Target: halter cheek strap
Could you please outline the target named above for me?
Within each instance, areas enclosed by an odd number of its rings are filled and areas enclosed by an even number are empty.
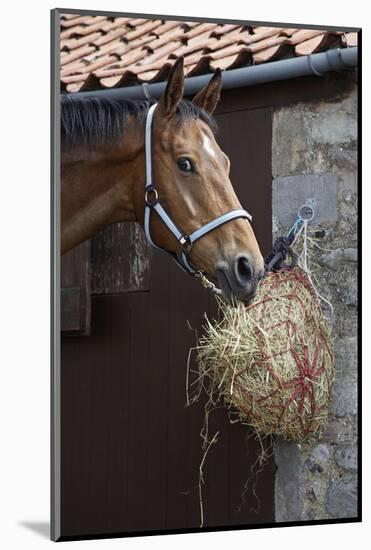
[[[179,255],[169,252],[181,268],[188,273],[194,275],[199,275],[199,271],[195,270],[190,264],[187,255],[193,244],[202,237],[225,223],[238,218],[247,218],[251,223],[252,217],[246,210],[238,209],[230,211],[216,218],[188,235],[181,230],[175,223],[160,203],[157,191],[154,186],[153,181],[152,156],[152,127],[153,115],[157,104],[155,103],[149,109],[147,114],[145,130],[145,150],[146,172],[145,195],[144,229],[148,242],[153,246],[159,249],[164,250],[156,244],[151,237],[150,226],[151,212],[154,211],[160,218],[181,246],[181,251]],[[215,292],[220,292],[216,288]]]

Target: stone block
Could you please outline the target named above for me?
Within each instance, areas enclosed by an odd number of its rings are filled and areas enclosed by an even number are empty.
[[[296,218],[297,213],[300,207],[309,199],[315,199],[316,204],[315,216],[312,223],[333,222],[337,220],[337,176],[332,173],[321,173],[317,174],[304,174],[293,176],[279,177],[273,180],[272,191],[272,195],[273,215],[276,216],[280,224],[287,227],[292,225]]]
[[[304,464],[310,473],[315,474],[321,474],[324,470],[322,465],[317,462],[311,459],[307,459]]]
[[[277,467],[275,482],[275,520],[278,522],[295,521],[299,521],[303,519],[303,492],[304,490],[300,474],[301,470],[301,455],[300,450],[297,444],[283,440],[282,438],[277,438],[275,445],[275,459]]]
[[[324,104],[319,117],[316,117],[312,125],[312,132],[311,136],[315,143],[320,144],[334,145],[351,142],[357,139],[357,123],[356,110],[352,111],[346,111],[342,109],[330,110],[326,108],[326,104]]]
[[[355,441],[357,437],[355,419],[350,420],[349,418],[331,418],[328,423],[325,432],[323,436],[323,440],[333,443],[347,442],[351,442]]]
[[[357,146],[357,92],[355,87],[349,97],[333,102],[324,101],[299,103],[281,108],[275,110],[273,119],[272,152],[272,172],[274,177],[291,175],[301,173],[312,173],[329,170],[338,173],[337,169],[357,170],[356,150]]]
[[[330,458],[330,452],[328,447],[324,444],[319,444],[312,450],[311,454],[311,458],[316,461],[325,462]]]
[[[330,406],[330,410],[332,414],[338,417],[343,417],[347,415],[355,415],[357,412],[357,337],[347,337],[337,341],[335,347],[335,367],[336,371],[335,380],[333,391],[333,398]]]
[[[326,497],[326,509],[329,515],[333,518],[353,518],[357,517],[357,485],[355,480],[332,480],[328,489]]]
[[[352,307],[356,307],[358,304],[358,291],[356,287],[354,286],[341,286],[339,289],[339,297],[342,302],[343,303],[347,306]]]
[[[328,253],[321,256],[319,260],[321,264],[332,269],[336,269],[348,263],[357,262],[357,248],[337,248]]]
[[[348,200],[348,197],[351,197],[356,194],[358,190],[357,185],[358,181],[357,174],[357,168],[356,164],[353,169],[349,171],[342,169],[339,174],[339,188],[345,200]]]
[[[281,176],[291,174],[300,171],[306,167],[305,157],[310,148],[308,143],[309,139],[307,124],[307,120],[300,106],[290,106],[290,108],[285,108],[275,111],[273,119],[272,138],[272,170],[273,176]]]
[[[357,453],[357,445],[342,445],[336,449],[334,457],[336,464],[345,470],[350,471],[357,471],[358,458]]]

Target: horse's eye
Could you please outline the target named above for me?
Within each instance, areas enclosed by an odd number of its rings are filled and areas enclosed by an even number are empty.
[[[191,159],[190,159],[186,157],[180,157],[177,162],[178,167],[184,172],[192,172],[194,171],[194,167],[192,162]]]

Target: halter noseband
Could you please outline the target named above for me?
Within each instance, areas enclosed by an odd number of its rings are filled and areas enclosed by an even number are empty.
[[[208,233],[225,223],[238,218],[247,218],[251,223],[252,217],[246,210],[242,209],[232,210],[218,217],[199,228],[189,235],[180,230],[162,206],[159,201],[158,193],[152,181],[152,126],[153,116],[157,103],[155,103],[149,108],[146,119],[145,134],[145,150],[146,172],[145,195],[144,229],[148,242],[153,246],[170,254],[176,262],[183,270],[192,275],[199,276],[204,284],[217,293],[221,293],[202,273],[191,266],[188,260],[187,256],[193,244],[199,239]],[[152,239],[150,229],[150,219],[151,211],[155,211],[169,230],[179,243],[181,247],[181,251],[178,255],[172,252],[166,250],[156,245]]]

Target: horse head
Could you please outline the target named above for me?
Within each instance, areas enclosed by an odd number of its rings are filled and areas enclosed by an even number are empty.
[[[198,92],[192,102],[183,99],[184,85],[183,59],[179,58],[171,70],[166,88],[157,105],[153,116],[152,145],[151,149],[153,181],[161,205],[185,234],[190,235],[202,226],[228,212],[242,209],[230,179],[230,161],[215,139],[215,123],[211,116],[220,98],[222,80],[220,70],[216,71],[205,88]],[[187,252],[187,259],[192,268],[203,273],[222,290],[223,294],[231,301],[235,298],[247,303],[255,293],[258,281],[262,277],[264,265],[262,256],[250,222],[246,219],[234,219],[220,225],[197,240]],[[151,238],[157,246],[175,255],[180,253],[180,244],[160,217],[153,214],[150,223]],[[143,190],[137,189],[137,201],[143,205]]]

